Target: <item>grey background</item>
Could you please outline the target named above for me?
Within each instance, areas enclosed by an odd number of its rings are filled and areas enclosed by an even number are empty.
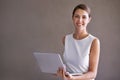
[[[46,52],[56,52],[61,54],[62,56],[63,48],[62,41],[62,37],[67,34],[73,32],[74,28],[72,21],[71,14],[73,9],[76,5],[80,3],[84,3],[90,6],[92,10],[92,20],[90,24],[88,26],[88,31],[95,36],[96,36],[100,39],[101,43],[101,52],[98,73],[96,80],[119,80],[120,78],[120,64],[119,60],[120,54],[120,41],[119,43],[120,35],[119,37],[120,31],[120,15],[120,0],[0,0],[0,80],[57,80],[57,78],[50,75],[49,74],[41,73],[37,65],[33,55],[32,53],[35,51]]]

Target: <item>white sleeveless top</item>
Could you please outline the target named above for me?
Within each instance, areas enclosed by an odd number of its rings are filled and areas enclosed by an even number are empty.
[[[91,45],[93,41],[95,38],[95,37],[90,34],[85,38],[80,40],[77,40],[73,38],[73,34],[70,34],[66,36],[65,39],[65,47],[63,56],[64,62],[66,66],[67,71],[71,73],[78,73],[83,74],[83,73],[88,71],[89,63],[89,57]]]

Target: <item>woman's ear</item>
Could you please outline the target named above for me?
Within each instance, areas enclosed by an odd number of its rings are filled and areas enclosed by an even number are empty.
[[[91,21],[92,17],[89,17],[89,19],[88,23]]]

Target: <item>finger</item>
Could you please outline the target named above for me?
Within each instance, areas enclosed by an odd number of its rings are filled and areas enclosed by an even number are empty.
[[[61,69],[60,67],[60,71],[61,77],[65,77],[65,72],[62,67]]]
[[[62,69],[60,66],[57,71],[57,73],[60,73]]]
[[[66,71],[66,66],[64,64],[63,67],[64,71]]]
[[[59,67],[58,72],[57,70],[58,76],[60,76],[64,78],[67,76],[65,76],[66,72],[64,68],[65,67]]]
[[[59,67],[59,70],[57,70],[57,76],[63,77],[63,72]]]
[[[68,76],[69,76],[69,72],[66,72],[65,75]]]
[[[60,76],[61,72],[59,68],[57,71],[57,76]]]
[[[59,70],[63,70],[63,67],[59,67]]]

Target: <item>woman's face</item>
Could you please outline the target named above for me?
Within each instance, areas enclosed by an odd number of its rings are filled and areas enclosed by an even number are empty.
[[[89,16],[88,12],[86,12],[86,11],[81,9],[77,9],[74,14],[72,18],[73,19],[73,23],[75,27],[75,29],[80,30],[86,30],[86,27],[89,22],[90,22],[91,18]]]

